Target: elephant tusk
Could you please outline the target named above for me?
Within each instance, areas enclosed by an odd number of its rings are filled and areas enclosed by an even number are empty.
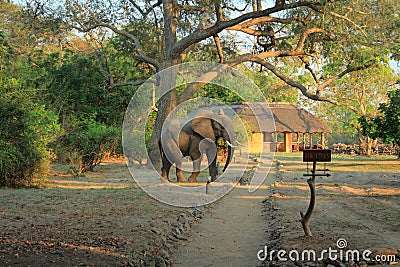
[[[238,145],[243,147],[244,145],[240,143],[240,142],[236,140],[236,142]]]
[[[239,146],[235,146],[228,141],[226,139],[226,143],[229,144],[227,145],[233,148],[237,148]]]

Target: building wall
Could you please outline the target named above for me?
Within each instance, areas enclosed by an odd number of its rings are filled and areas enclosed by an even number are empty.
[[[302,151],[305,148],[326,148],[326,141],[323,133],[306,134],[306,138],[303,137],[303,133],[300,134],[301,137],[296,140],[292,140],[292,133],[288,132],[285,132],[283,138],[278,142],[264,142],[263,133],[253,133],[249,139],[249,153],[256,154],[268,152],[276,152],[274,151],[282,152]],[[261,145],[263,146],[262,151],[261,150]]]
[[[264,142],[263,144],[263,133],[252,133],[251,137],[249,139],[249,153],[256,154],[268,152],[275,152],[276,150],[276,143],[272,142]],[[262,147],[262,152],[261,149],[261,145]]]
[[[260,150],[263,140],[263,136],[262,133],[252,133],[252,134],[249,139],[249,153],[258,153],[262,152]]]

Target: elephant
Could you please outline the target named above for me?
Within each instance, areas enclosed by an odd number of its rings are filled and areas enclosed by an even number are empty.
[[[216,161],[217,147],[217,140],[222,137],[228,145],[228,153],[227,160],[222,171],[224,172],[228,166],[233,156],[236,140],[233,124],[230,118],[223,114],[216,114],[207,110],[201,110],[192,117],[180,118],[172,119],[164,124],[159,143],[159,147],[162,159],[162,181],[169,181],[169,172],[171,167],[175,162],[176,168],[177,182],[187,182],[182,171],[182,161],[183,157],[189,156],[193,162],[193,171],[188,182],[196,182],[200,171],[200,167],[203,153],[205,152],[208,162],[209,173],[211,181],[215,181],[218,173]]]

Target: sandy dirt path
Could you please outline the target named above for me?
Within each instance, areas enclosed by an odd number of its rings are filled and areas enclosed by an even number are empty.
[[[263,204],[262,202],[270,193],[269,187],[265,186],[260,188],[253,193],[249,193],[248,187],[237,186],[227,195],[218,201],[202,220],[200,224],[195,225],[192,230],[192,234],[189,238],[188,242],[178,251],[174,257],[174,266],[208,266],[256,266],[261,263],[257,258],[257,253],[263,246],[266,242],[266,222],[262,215]]]

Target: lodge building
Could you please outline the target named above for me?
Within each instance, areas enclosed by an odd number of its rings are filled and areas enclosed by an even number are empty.
[[[250,103],[249,102],[236,104],[230,105],[230,111],[224,111],[229,113],[234,111],[241,119],[246,124],[246,128],[251,131],[251,135],[248,140],[249,149],[249,153],[266,152],[295,152],[310,148],[327,148],[325,133],[331,133],[332,131],[330,127],[326,125],[323,121],[297,105],[290,103],[270,103],[254,102]]]

